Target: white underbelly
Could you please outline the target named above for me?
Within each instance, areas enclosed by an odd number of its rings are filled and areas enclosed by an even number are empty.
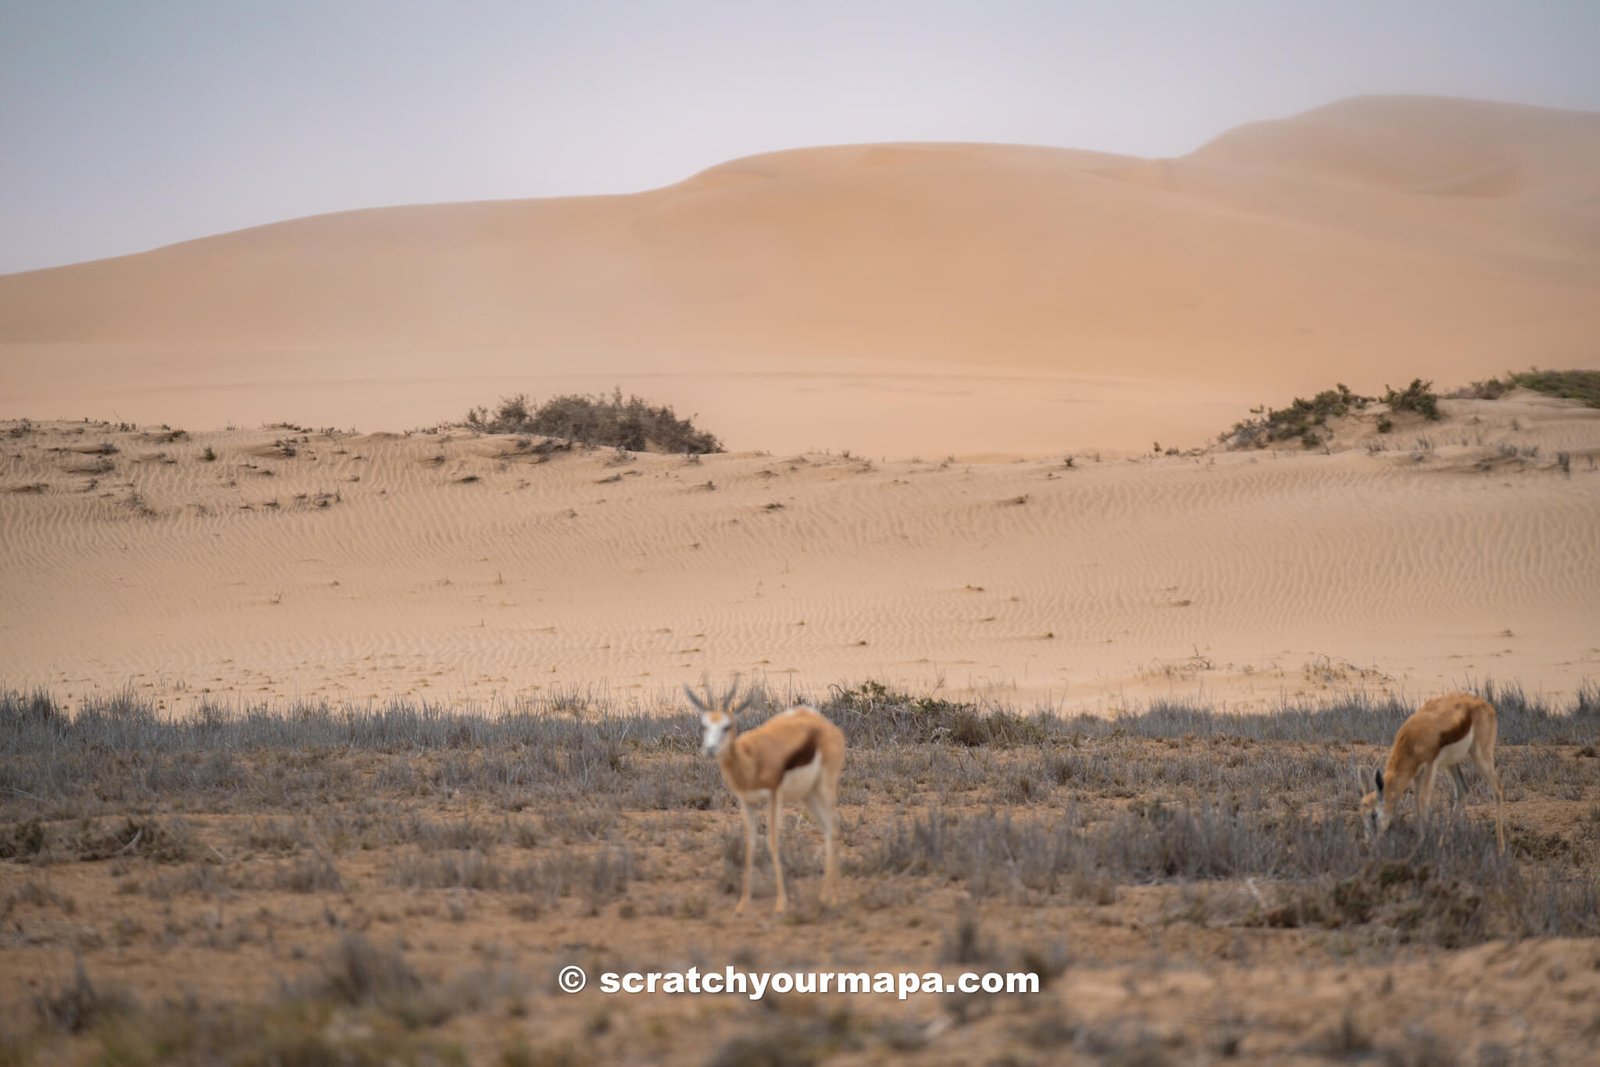
[[[1442,770],[1450,768],[1464,762],[1468,757],[1473,738],[1474,730],[1470,729],[1466,735],[1454,743],[1441,747],[1434,762],[1437,769]]]
[[[820,751],[813,758],[811,762],[791,770],[785,774],[780,786],[780,795],[786,800],[799,800],[810,794],[815,786],[820,773],[821,757]]]
[[[781,781],[779,788],[780,798],[786,802],[798,802],[807,797],[815,787],[821,771],[821,755],[819,751],[810,762],[787,772]],[[756,789],[741,792],[737,795],[747,804],[760,806],[769,802],[772,791],[765,789]]]

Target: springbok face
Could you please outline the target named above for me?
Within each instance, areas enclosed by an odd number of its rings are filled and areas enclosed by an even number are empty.
[[[739,678],[735,676],[733,683],[720,695],[713,691],[708,682],[703,683],[705,691],[703,696],[686,685],[684,690],[691,704],[699,711],[702,730],[702,753],[708,756],[719,756],[734,735],[734,718],[754,702],[756,694],[754,689],[739,700]]]
[[[1371,783],[1373,788],[1362,797],[1360,804],[1361,821],[1369,839],[1375,840],[1383,835],[1387,828],[1389,820],[1383,802],[1383,778],[1381,770],[1373,772]],[[1369,784],[1363,775],[1363,786]]]
[[[700,719],[703,731],[702,742],[702,753],[708,756],[718,756],[731,738],[731,717],[720,711],[701,712]]]

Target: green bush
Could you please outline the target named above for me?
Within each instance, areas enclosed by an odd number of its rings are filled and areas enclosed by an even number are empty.
[[[619,387],[610,396],[570,394],[558,396],[534,407],[524,393],[504,398],[494,410],[478,406],[467,413],[465,425],[490,433],[530,434],[564,439],[591,446],[615,447],[631,451],[656,451],[676,453],[705,453],[725,450],[716,436],[697,429],[690,420],[678,418],[671,406],[651,406],[635,394],[624,399]]]
[[[1420,414],[1430,421],[1437,421],[1441,417],[1438,407],[1438,395],[1432,391],[1432,382],[1419,379],[1415,379],[1404,391],[1396,391],[1388,387],[1382,401],[1395,413],[1408,411]]]
[[[1280,409],[1257,408],[1253,410],[1254,418],[1242,420],[1220,438],[1233,448],[1253,447],[1261,448],[1273,443],[1298,439],[1308,449],[1324,443],[1316,429],[1325,425],[1329,417],[1340,417],[1365,408],[1374,398],[1355,394],[1341,382],[1335,389],[1322,391],[1309,400],[1296,397],[1288,407]]]
[[[1557,397],[1581,401],[1588,406],[1600,408],[1600,371],[1589,370],[1543,371],[1536,369],[1509,375],[1512,384]]]

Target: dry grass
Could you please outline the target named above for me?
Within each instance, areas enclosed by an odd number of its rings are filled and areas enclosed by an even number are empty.
[[[846,904],[831,914],[813,900],[821,867],[818,835],[796,820],[783,837],[794,912],[775,923],[763,837],[754,915],[733,919],[743,837],[712,763],[699,755],[693,720],[567,699],[492,716],[431,706],[210,711],[172,722],[127,696],[65,710],[46,694],[0,694],[0,907],[10,939],[0,961],[0,1027],[11,1062],[585,1063],[600,1060],[795,1064],[841,1057],[1134,1063],[1367,1057],[1418,1063],[1575,1056],[1600,990],[1600,804],[1595,743],[1600,697],[1592,687],[1561,709],[1497,688],[1511,853],[1497,855],[1484,787],[1422,832],[1408,812],[1377,847],[1364,841],[1355,818],[1355,767],[1377,761],[1408,705],[1356,695],[1253,717],[1165,703],[1107,721],[916,698],[873,685],[833,693],[821,705],[851,738],[841,803]],[[719,967],[1030,970],[1049,980],[1035,998],[952,997],[906,1006],[890,999],[568,998],[553,989],[553,971],[567,962],[612,969]],[[1522,999],[1534,1035],[1456,1014],[1464,990]],[[1489,973],[1466,956],[1486,946],[1525,962]],[[1307,1011],[1331,1020],[1307,1032]]]

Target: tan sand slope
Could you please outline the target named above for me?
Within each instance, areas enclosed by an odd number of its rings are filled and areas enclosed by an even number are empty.
[[[1399,417],[1394,433],[1332,455],[1300,451],[1010,462],[870,462],[834,455],[619,456],[608,450],[543,453],[528,440],[463,434],[328,435],[283,429],[192,434],[118,433],[99,425],[6,426],[0,447],[0,685],[46,685],[64,698],[132,686],[181,709],[201,700],[378,699],[401,694],[476,700],[603,687],[623,699],[673,697],[677,683],[737,669],[816,694],[831,684],[876,678],[913,687],[1102,710],[1168,693],[1253,706],[1352,685],[1419,695],[1491,677],[1562,695],[1600,672],[1600,411],[1521,392],[1500,401],[1447,401],[1444,424]]]
[[[1454,382],[1514,367],[1584,365],[1600,332],[1599,115],[1458,100],[1382,97],[1353,99],[1288,119],[1238,128],[1181,160],[1145,160],[1058,149],[985,145],[882,145],[808,149],[733,161],[661,190],[626,196],[386,208],[290,221],[109,260],[0,278],[0,413],[38,417],[106,415],[203,427],[291,418],[321,425],[424,426],[507,392],[628,386],[700,413],[738,448],[852,447],[899,457],[975,446],[1037,453],[1060,447],[1145,445],[1154,438],[1188,444],[1253,404],[1343,380],[1366,392],[1412,374]],[[978,390],[991,402],[956,406],[949,397]],[[1206,411],[1184,410],[1196,387]]]

